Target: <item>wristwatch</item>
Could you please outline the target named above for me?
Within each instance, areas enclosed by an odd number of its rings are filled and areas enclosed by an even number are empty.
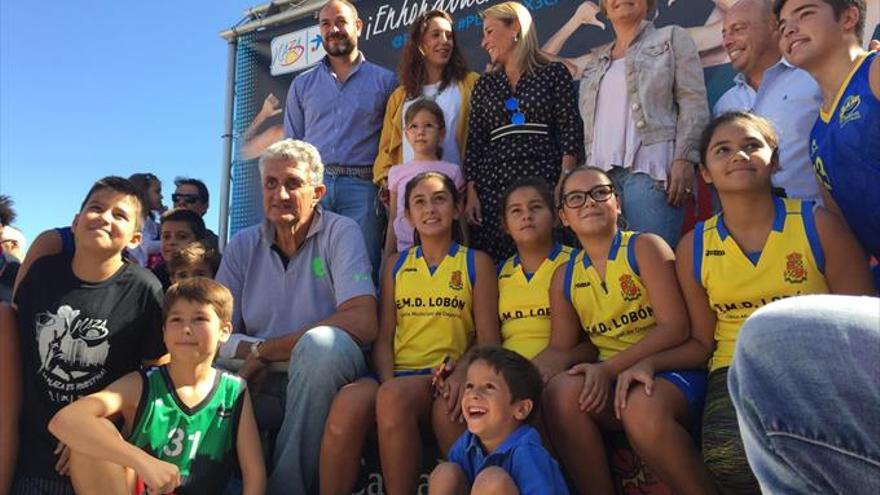
[[[260,342],[255,342],[251,344],[250,349],[250,354],[260,361],[264,364],[269,364],[271,360],[269,360],[260,354],[260,349],[264,342],[265,341],[258,341]]]

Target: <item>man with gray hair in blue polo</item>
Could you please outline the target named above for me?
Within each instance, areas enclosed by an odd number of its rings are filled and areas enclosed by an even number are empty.
[[[227,247],[216,279],[230,289],[234,297],[234,335],[221,351],[221,356],[233,356],[245,359],[239,373],[250,382],[259,423],[272,404],[283,415],[274,448],[274,468],[270,475],[267,494],[309,493],[316,490],[321,440],[327,414],[336,392],[365,373],[367,368],[362,349],[374,341],[377,333],[377,306],[370,265],[360,228],[353,220],[322,209],[318,204],[326,190],[323,180],[323,165],[316,147],[302,141],[285,139],[270,146],[260,158],[264,222],[237,233]],[[286,375],[268,373],[271,363],[289,361]]]

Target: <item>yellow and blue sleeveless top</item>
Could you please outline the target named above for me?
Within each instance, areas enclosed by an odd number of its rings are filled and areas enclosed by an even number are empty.
[[[824,275],[824,256],[816,229],[812,202],[792,199],[774,198],[775,216],[773,225],[763,249],[757,253],[744,253],[725,227],[722,213],[696,225],[693,234],[693,276],[706,290],[710,305],[717,317],[715,332],[716,348],[710,362],[710,371],[730,366],[739,330],[746,319],[757,309],[776,300],[796,295],[825,293],[829,291]]]
[[[869,80],[869,74],[872,61],[878,56],[878,52],[868,52],[860,58],[841,86],[829,112],[821,112],[810,133],[810,157],[819,179],[839,206],[850,227],[864,248],[871,254],[880,258],[880,168],[880,101],[872,92]]]
[[[639,233],[628,231],[618,231],[609,250],[604,281],[599,275],[585,251],[578,251],[572,254],[565,271],[565,295],[572,304],[580,320],[582,327],[599,351],[599,359],[605,361],[640,340],[655,323],[654,312],[651,306],[647,291],[640,278],[634,246]]]
[[[552,278],[557,267],[568,262],[572,251],[570,247],[555,243],[548,256],[534,273],[530,274],[525,273],[520,263],[518,255],[511,257],[500,266],[498,271],[499,309],[503,347],[517,352],[528,359],[532,359],[548,345],[551,331],[550,320],[550,302],[549,291]]]
[[[420,370],[438,366],[446,355],[456,361],[470,346],[474,332],[472,295],[476,274],[474,251],[453,242],[447,255],[437,267],[429,267],[422,253],[421,246],[411,247],[400,255],[393,269],[396,312],[396,327],[394,339],[394,371]]]

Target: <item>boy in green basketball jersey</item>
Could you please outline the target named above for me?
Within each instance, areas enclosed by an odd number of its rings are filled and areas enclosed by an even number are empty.
[[[49,425],[49,430],[71,448],[71,478],[78,494],[131,494],[137,486],[137,493],[186,495],[193,494],[222,493],[237,460],[242,473],[244,495],[262,494],[265,490],[266,476],[252,405],[243,380],[236,376],[213,368],[212,364],[220,344],[228,338],[231,330],[232,294],[223,286],[205,277],[183,280],[168,289],[164,304],[164,340],[171,357],[169,364],[125,375],[102,391],[79,399],[58,412]],[[123,426],[121,434],[110,420],[121,419]]]

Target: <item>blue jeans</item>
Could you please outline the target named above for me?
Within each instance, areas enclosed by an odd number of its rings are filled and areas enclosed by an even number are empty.
[[[374,284],[378,282],[378,272],[381,261],[381,246],[383,229],[377,211],[377,203],[378,189],[371,181],[349,176],[336,176],[324,174],[324,183],[327,191],[321,201],[322,207],[329,211],[351,218],[360,226],[367,248],[370,261],[372,265]]]
[[[660,235],[674,250],[681,235],[686,210],[684,206],[676,208],[668,203],[665,189],[661,183],[644,173],[633,173],[628,169],[620,167],[613,167],[608,174],[620,196],[623,216],[626,221],[626,229],[643,232],[649,232]]]
[[[748,460],[765,493],[880,494],[880,365],[877,360],[880,349],[880,298],[823,295],[792,298],[776,302],[754,313],[745,323],[740,333],[733,363],[728,376],[729,389],[735,406]]]
[[[269,476],[267,495],[316,493],[321,442],[325,423],[333,398],[343,385],[353,382],[367,371],[366,363],[361,349],[345,331],[332,326],[320,326],[310,330],[301,337],[292,351],[284,395],[280,403],[283,408],[283,419],[275,441],[274,458],[274,468]],[[262,416],[257,405],[265,403],[267,398],[259,396],[273,393],[270,386],[255,399],[255,412]]]

